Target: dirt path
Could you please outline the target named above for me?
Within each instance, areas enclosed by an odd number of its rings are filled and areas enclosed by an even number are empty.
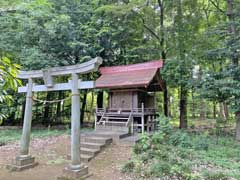
[[[12,143],[5,146],[0,146],[0,180],[56,180],[56,178],[62,174],[62,170],[69,162],[65,156],[70,152],[70,140],[69,136],[64,135],[62,136],[45,138],[43,139],[37,139],[33,140],[31,146],[30,150],[31,154],[35,156],[37,161],[39,164],[38,166],[32,169],[27,170],[20,172],[10,172],[5,169],[6,164],[10,164],[13,157],[15,157],[19,150],[19,143]],[[124,174],[120,173],[120,168],[124,162],[125,162],[130,158],[131,154],[131,148],[127,146],[119,145],[111,145],[103,151],[94,159],[89,163],[89,170],[93,175],[87,179],[90,180],[131,180],[135,178],[129,177]]]

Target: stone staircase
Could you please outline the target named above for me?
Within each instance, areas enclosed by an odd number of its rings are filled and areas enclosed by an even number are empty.
[[[81,147],[80,151],[81,155],[80,155],[82,162],[88,163],[86,162],[88,162],[92,159],[105,148],[113,142],[113,143],[125,137],[129,136],[129,133],[125,131],[102,131],[98,130],[98,131],[91,132],[82,134],[81,137]]]

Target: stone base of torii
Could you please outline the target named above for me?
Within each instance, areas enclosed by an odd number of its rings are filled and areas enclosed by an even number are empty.
[[[52,91],[67,90],[71,90],[72,95],[71,100],[72,104],[71,109],[71,162],[68,166],[63,169],[63,175],[57,179],[61,180],[85,178],[89,176],[88,170],[88,166],[81,163],[80,154],[80,96],[79,89],[88,89],[96,87],[93,81],[82,81],[78,78],[78,74],[85,74],[94,71],[98,70],[98,68],[101,64],[102,60],[99,56],[89,61],[81,64],[70,66],[61,67],[57,67],[46,70],[28,71],[29,72],[21,71],[18,75],[18,79],[28,79],[28,83],[26,87],[19,87],[18,92],[27,92],[26,99],[26,105],[24,117],[24,121],[22,134],[20,146],[20,154],[16,156],[11,165],[6,166],[11,170],[19,171],[35,167],[38,163],[36,162],[34,157],[29,154],[29,149],[31,129],[32,117],[33,96],[33,92]],[[71,74],[71,80],[67,83],[62,83],[54,84],[54,77],[66,76]],[[38,78],[43,78],[44,82],[44,85],[35,85],[32,80]]]

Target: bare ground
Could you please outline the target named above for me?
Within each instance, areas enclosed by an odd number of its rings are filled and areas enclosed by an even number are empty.
[[[30,150],[31,154],[36,157],[36,161],[40,164],[34,168],[20,172],[10,172],[5,168],[7,164],[10,164],[12,160],[17,154],[19,150],[19,143],[17,142],[5,145],[0,147],[0,180],[56,180],[56,178],[62,175],[63,168],[69,164],[69,160],[67,160],[67,155],[70,151],[70,137],[66,135],[61,135],[63,136],[50,137],[42,139],[34,139],[31,144]],[[124,145],[110,145],[93,159],[89,164],[89,170],[92,175],[87,180],[131,180],[136,178],[128,176],[120,172],[121,166],[130,158],[131,154],[131,147]]]

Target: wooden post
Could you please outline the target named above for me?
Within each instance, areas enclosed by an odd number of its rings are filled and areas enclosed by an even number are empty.
[[[152,116],[147,116],[147,130],[148,134],[150,131],[151,117]]]
[[[131,119],[131,134],[134,134],[134,120],[132,116]]]
[[[74,169],[79,169],[80,167],[80,126],[80,96],[78,88],[78,75],[76,74],[72,74],[72,79],[71,83],[72,91],[72,97],[71,116],[71,167]]]
[[[141,121],[142,129],[142,133],[144,133],[144,103],[140,104],[142,105],[142,112]]]
[[[155,131],[155,120],[154,116],[151,116],[151,120],[152,124],[151,127],[151,131]]]
[[[29,150],[30,136],[31,131],[32,113],[32,109],[33,103],[32,94],[33,80],[30,78],[29,77],[27,88],[26,102],[24,118],[23,128],[22,133],[20,147],[20,156],[27,156],[29,154]]]
[[[94,115],[95,123],[94,129],[97,130],[97,113],[95,111]]]

